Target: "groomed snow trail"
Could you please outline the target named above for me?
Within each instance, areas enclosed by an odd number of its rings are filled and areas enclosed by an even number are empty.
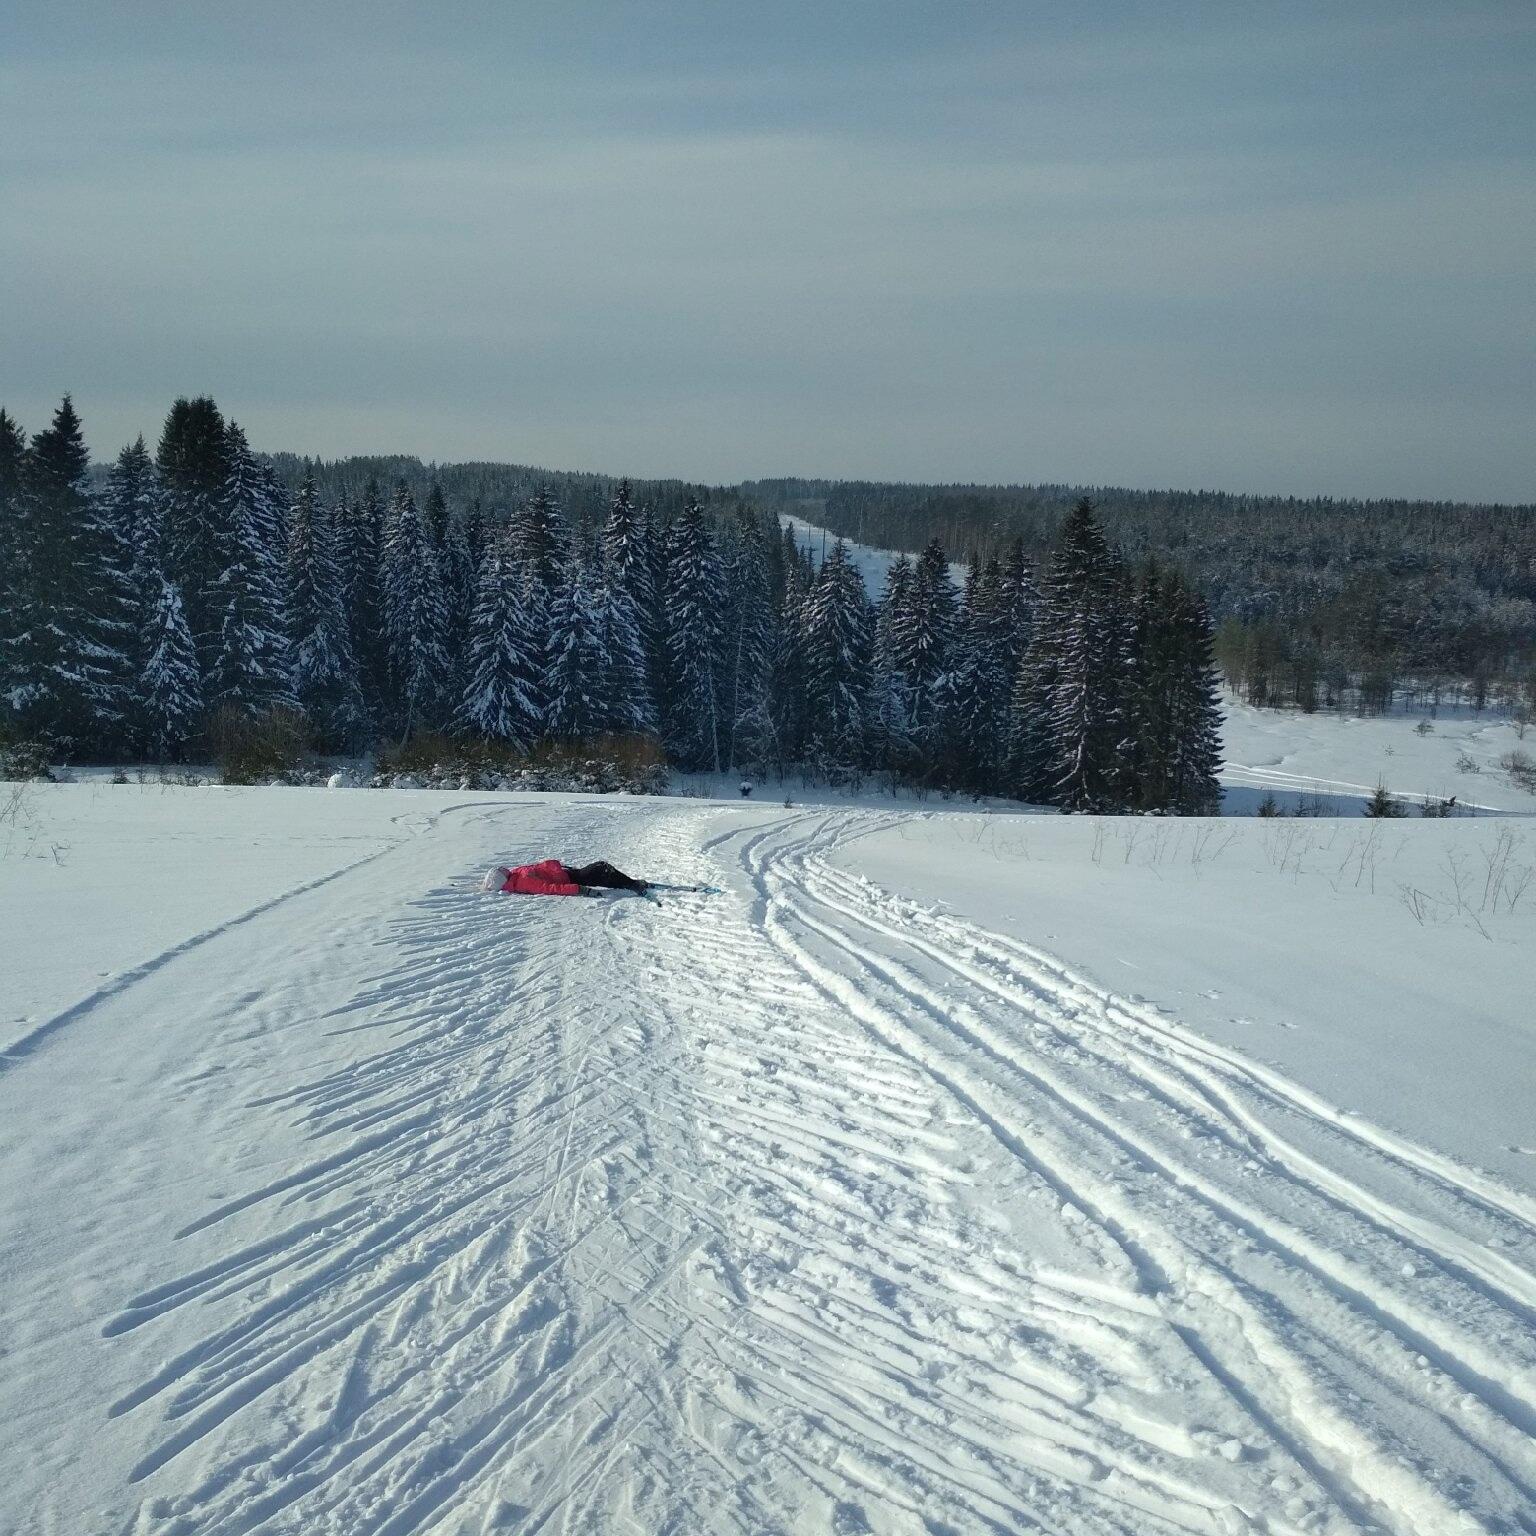
[[[207,1204],[152,1263],[155,1279],[99,1319],[100,1347],[149,1362],[83,1418],[138,1437],[115,1530],[165,1536],[208,1533],[751,1532],[1343,1533],[1536,1532],[1536,1201],[1332,1108],[1264,1066],[1207,1042],[1155,1009],[1106,994],[1038,950],[896,898],[838,867],[889,815],[764,813],[671,805],[570,809],[540,826],[543,848],[590,846],[625,866],[724,885],[724,895],[592,901],[489,900],[473,893],[469,835],[440,841],[463,865],[396,916],[371,915],[372,969],[313,1021],[326,1052],[273,1056],[231,1127],[279,1122],[305,1152],[278,1175]],[[526,849],[522,808],[471,812],[488,857]],[[331,900],[389,889],[389,861],[426,858],[427,838],[325,888]],[[127,987],[149,1009],[186,956]],[[65,1047],[67,1029],[8,1074],[13,1088]],[[261,915],[200,947],[261,946]],[[318,1004],[323,956],[300,951],[294,972]]]

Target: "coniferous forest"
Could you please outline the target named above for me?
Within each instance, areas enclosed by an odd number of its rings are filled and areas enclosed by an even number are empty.
[[[1380,711],[1406,693],[1427,707],[1453,695],[1536,710],[1536,505],[1483,505],[1417,501],[1271,497],[1199,491],[1138,491],[1111,487],[942,485],[775,480],[741,486],[759,505],[798,516],[857,543],[911,550],[935,535],[956,551],[1003,552],[1021,540],[1031,559],[1047,561],[1062,517],[1083,495],[1091,498],[1106,533],[1132,564],[1153,556],[1174,564],[1205,596],[1217,625],[1216,654],[1226,682],[1248,702],[1262,706]]]
[[[210,398],[177,400],[152,451],[140,438],[102,475],[91,469],[79,418],[67,397],[48,426],[30,437],[0,411],[0,731],[74,759],[182,760],[205,752],[214,721],[277,715],[300,720],[313,750],[352,755],[429,734],[524,752],[543,744],[646,738],[680,771],[806,774],[845,785],[872,778],[944,791],[1011,796],[1074,810],[1198,814],[1215,809],[1220,723],[1211,619],[1204,598],[1173,568],[1149,559],[1130,570],[1086,498],[1070,507],[1041,559],[1021,539],[969,562],[961,584],[939,539],[891,565],[885,591],[873,602],[841,541],[817,563],[779,528],[776,511],[738,493],[464,464],[429,473],[415,460],[350,460],[330,465],[259,455]]]

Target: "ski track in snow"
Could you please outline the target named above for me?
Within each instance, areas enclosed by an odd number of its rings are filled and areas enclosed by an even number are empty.
[[[304,1167],[223,1201],[184,1229],[205,1260],[123,1301],[101,1329],[108,1342],[193,1315],[196,1335],[108,1408],[143,1429],[125,1531],[147,1536],[465,1532],[1197,1533],[1536,1532],[1536,1201],[1329,1105],[1269,1068],[1184,1030],[1172,1016],[1101,990],[1040,951],[884,892],[834,862],[891,815],[791,813],[772,823],[671,806],[627,809],[609,823],[618,862],[727,886],[727,895],[507,904],[452,884],[419,903],[389,929],[386,969],[325,1027],[352,1047],[316,1076],[274,1085],[257,1108],[300,1125],[315,1151]]]

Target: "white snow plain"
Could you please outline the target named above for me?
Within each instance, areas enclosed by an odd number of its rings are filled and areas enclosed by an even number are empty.
[[[1536,1530],[1536,1161],[1532,853],[1529,820],[1162,822],[671,800],[80,784],[29,789],[0,836],[0,1426],[0,1531],[81,1533],[860,1532],[1509,1533]],[[554,854],[719,886],[720,894],[588,901],[480,896],[483,867]]]

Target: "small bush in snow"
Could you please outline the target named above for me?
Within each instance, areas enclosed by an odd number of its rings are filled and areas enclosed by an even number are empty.
[[[1394,798],[1384,784],[1379,783],[1365,809],[1364,813],[1367,817],[1381,819],[1399,818],[1406,814],[1406,809],[1402,803]]]
[[[34,739],[21,739],[12,741],[0,741],[0,780],[52,780],[54,775],[50,767],[50,749],[46,742]]]
[[[1515,749],[1503,755],[1500,759],[1500,766],[1515,785],[1531,793],[1536,794],[1536,759],[1522,749]]]
[[[321,782],[321,777],[304,766],[307,724],[303,713],[283,706],[252,715],[228,705],[217,712],[209,728],[209,740],[224,783],[229,785],[274,784]]]
[[[499,742],[480,739],[458,740],[426,732],[381,752],[370,785],[380,787],[604,793],[665,794],[669,784],[659,748],[651,738],[640,736],[599,736],[589,741],[544,743],[525,754]]]

